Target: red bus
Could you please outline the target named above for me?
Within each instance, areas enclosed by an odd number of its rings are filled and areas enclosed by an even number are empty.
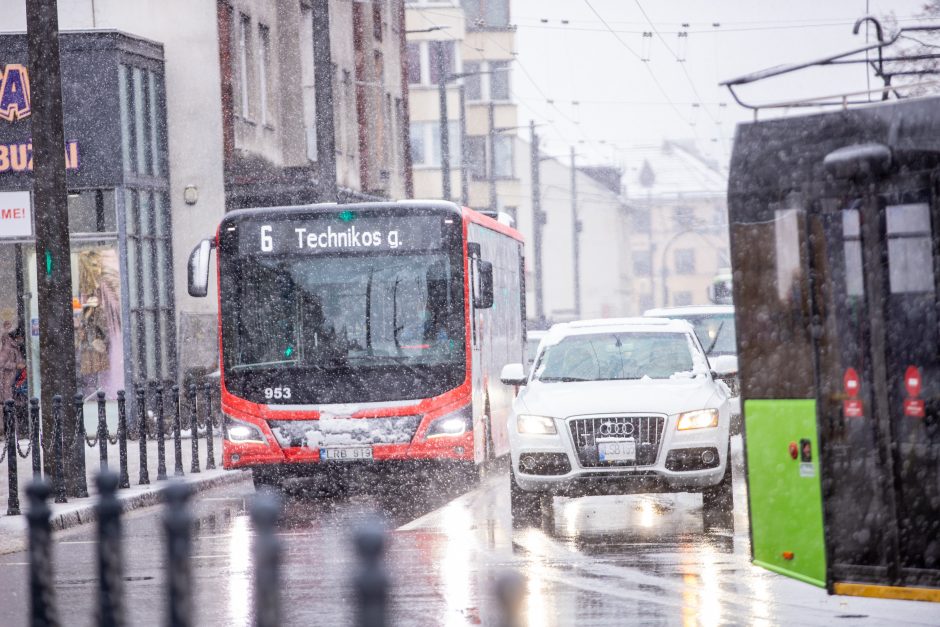
[[[278,485],[284,477],[321,475],[331,469],[365,468],[382,470],[445,461],[468,469],[509,451],[507,427],[513,392],[499,383],[499,368],[524,358],[525,327],[523,242],[519,232],[483,214],[445,202],[405,201],[391,203],[337,204],[238,210],[225,215],[214,240],[201,241],[189,259],[189,294],[207,295],[210,251],[217,251],[222,412],[226,425],[223,450],[224,468],[251,468],[257,485]]]

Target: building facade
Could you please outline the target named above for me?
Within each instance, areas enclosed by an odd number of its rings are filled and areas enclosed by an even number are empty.
[[[514,135],[519,127],[517,106],[512,95],[512,80],[515,45],[515,28],[510,21],[510,0],[410,0],[407,4],[406,19],[408,38],[408,81],[411,94],[411,145],[415,182],[415,197],[442,198],[444,194],[441,130],[441,91],[445,93],[450,179],[450,199],[477,209],[503,211],[511,215],[517,212],[520,191],[519,174],[516,170]]]
[[[716,276],[730,269],[726,196],[727,176],[715,163],[703,158],[689,143],[666,141],[662,145],[638,150],[642,156],[631,163],[626,187],[629,218],[624,224],[623,235],[631,250],[631,257],[626,259],[624,273],[632,276],[635,287],[629,313],[638,315],[649,308],[709,304],[709,288]]]

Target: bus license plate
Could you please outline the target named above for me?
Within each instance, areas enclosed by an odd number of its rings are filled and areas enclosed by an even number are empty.
[[[636,458],[636,443],[634,439],[628,440],[621,440],[602,442],[598,442],[599,461],[606,462],[635,462]]]
[[[371,447],[334,447],[330,448],[320,448],[320,457],[321,461],[354,461],[373,460],[373,451]]]

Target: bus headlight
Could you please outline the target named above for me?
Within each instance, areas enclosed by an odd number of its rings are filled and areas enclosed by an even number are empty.
[[[676,430],[688,430],[717,427],[719,420],[719,411],[716,409],[702,409],[679,414]]]
[[[458,410],[448,413],[434,420],[429,426],[425,435],[426,439],[437,437],[460,436],[473,430],[471,405],[468,405]]]
[[[517,416],[516,424],[518,433],[523,434],[550,435],[556,434],[556,429],[554,419],[546,416],[521,414]]]
[[[267,441],[262,432],[258,427],[252,424],[232,418],[227,415],[224,416],[226,432],[228,441],[241,443],[248,442],[257,442],[267,444]]]

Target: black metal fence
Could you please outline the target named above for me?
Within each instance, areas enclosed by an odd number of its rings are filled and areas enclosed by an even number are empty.
[[[163,624],[173,627],[188,627],[195,624],[191,561],[194,519],[188,504],[193,490],[183,482],[171,482],[163,491],[165,507],[163,522],[166,547],[164,575],[166,605]],[[97,600],[94,619],[98,627],[117,627],[128,623],[128,606],[124,604],[121,505],[117,498],[119,476],[105,469],[97,478],[99,497],[97,505]],[[28,485],[30,624],[34,627],[51,627],[78,622],[72,610],[65,624],[60,618],[56,601],[52,553],[51,510],[47,502],[53,490],[48,482],[38,479]],[[281,509],[279,495],[263,491],[254,498],[250,510],[254,534],[252,553],[254,564],[254,618],[257,627],[278,627],[281,623],[281,542],[276,533]],[[353,575],[354,605],[349,612],[355,617],[347,623],[365,627],[382,627],[395,624],[388,612],[390,580],[383,559],[386,544],[385,531],[379,522],[371,522],[358,527],[353,537],[359,562]],[[496,578],[493,598],[497,605],[497,627],[520,627],[523,581],[517,573],[508,571]]]
[[[190,385],[183,393],[177,385],[165,388],[157,382],[135,386],[134,401],[136,416],[132,428],[128,427],[128,398],[124,390],[117,391],[117,428],[115,434],[110,432],[107,419],[105,392],[97,391],[97,425],[94,436],[88,437],[84,419],[85,398],[78,394],[73,399],[76,426],[73,435],[67,434],[63,420],[63,400],[59,395],[53,398],[51,410],[53,432],[51,485],[56,503],[67,503],[65,468],[76,468],[72,497],[87,497],[86,464],[88,450],[97,449],[100,469],[104,471],[110,467],[108,444],[117,444],[119,452],[118,488],[129,488],[128,461],[128,440],[137,440],[139,448],[138,485],[150,484],[147,440],[154,437],[157,442],[157,481],[168,479],[166,443],[172,438],[175,476],[184,476],[183,428],[190,429],[189,473],[201,472],[199,438],[206,437],[206,469],[215,469],[214,440],[214,425],[222,426],[221,415],[213,410],[211,385]],[[37,397],[29,400],[28,433],[19,433],[23,425],[16,419],[14,401],[6,400],[3,407],[4,442],[0,452],[0,463],[7,462],[9,487],[7,515],[20,515],[17,456],[24,459],[31,458],[32,477],[41,478],[43,474],[41,438],[41,408]]]

